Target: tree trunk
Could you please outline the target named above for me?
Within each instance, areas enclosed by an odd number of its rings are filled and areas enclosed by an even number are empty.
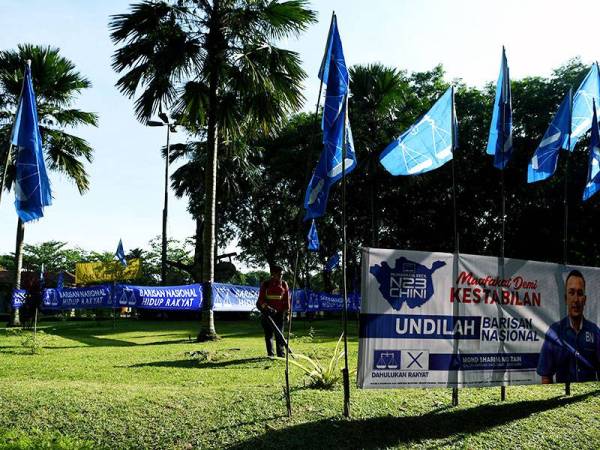
[[[195,282],[200,283],[202,282],[202,258],[203,260],[202,251],[203,247],[202,243],[204,226],[203,217],[196,217],[196,223],[194,253],[193,268],[194,272],[192,276]]]
[[[21,283],[21,274],[23,254],[24,238],[24,234],[25,228],[24,224],[19,217],[17,225],[16,241],[15,256],[15,289],[20,289]],[[10,324],[12,326],[20,326],[20,315],[19,308],[14,308],[11,313]]]
[[[371,247],[378,247],[378,239],[379,233],[378,224],[378,220],[376,217],[376,196],[375,194],[376,186],[375,166],[373,157],[369,162],[370,169],[369,172],[369,201],[370,205],[371,225]]]
[[[216,201],[217,168],[218,154],[218,99],[219,71],[223,57],[224,40],[220,8],[220,0],[214,0],[210,24],[210,28],[207,38],[207,57],[209,68],[209,91],[207,143],[208,156],[205,170],[204,191],[205,195],[204,202],[204,213],[202,277],[203,283],[203,297],[201,327],[197,339],[199,341],[213,340],[218,338],[214,323],[214,313],[212,309],[212,285],[214,281],[215,253],[216,242],[215,235]]]

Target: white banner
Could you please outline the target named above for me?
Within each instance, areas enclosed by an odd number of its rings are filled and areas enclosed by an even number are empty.
[[[600,269],[511,259],[506,258],[503,274],[499,258],[481,256],[378,249],[367,248],[362,251],[362,301],[360,318],[358,384],[362,388],[441,387],[464,387],[587,381],[599,380],[600,375],[600,330],[597,325],[600,318]]]

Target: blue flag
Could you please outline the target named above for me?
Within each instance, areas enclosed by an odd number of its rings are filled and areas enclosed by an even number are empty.
[[[56,285],[56,289],[58,290],[62,290],[64,287],[64,274],[62,270],[58,275]]]
[[[570,119],[571,113],[570,109],[571,101],[571,93],[569,92],[562,102],[555,116],[549,126],[533,156],[528,166],[527,182],[531,183],[544,180],[553,175],[556,170],[559,152],[561,148],[562,143],[568,141],[568,137],[570,130]]]
[[[387,171],[394,175],[414,175],[434,170],[452,159],[454,150],[457,146],[457,126],[454,108],[454,97],[453,87],[450,87],[429,111],[399,137],[387,146],[380,156],[380,161]]]
[[[120,238],[118,245],[115,255],[121,264],[126,267],[127,266],[127,262],[125,258],[125,253],[123,247],[122,241]]]
[[[588,200],[593,195],[600,190],[600,134],[598,124],[595,102],[593,102],[593,116],[591,128],[591,133],[589,161],[587,181],[583,195],[583,201]]]
[[[591,127],[593,113],[592,108],[593,103],[600,104],[600,72],[598,67],[598,63],[594,63],[573,97],[570,146],[569,147],[568,136],[563,140],[562,148],[572,151],[580,138],[584,136]]]
[[[40,285],[40,291],[42,291],[44,289],[45,285],[45,280],[44,267],[44,263],[41,264],[39,281]]]
[[[31,75],[31,70],[28,65],[25,70],[22,93],[19,103],[12,135],[11,142],[16,148],[15,207],[19,217],[24,223],[43,217],[43,207],[51,205],[52,198],[49,181],[46,170],[43,152],[41,135],[39,130],[37,110]]]
[[[487,148],[487,154],[494,155],[494,166],[499,169],[504,169],[511,157],[513,148],[512,143],[512,113],[511,92],[509,72],[505,51],[503,46],[502,55],[502,59],[500,72],[496,87],[496,94]]]
[[[356,167],[356,159],[351,131],[347,118],[348,97],[349,89],[349,76],[344,57],[342,45],[337,26],[336,16],[333,15],[327,42],[325,55],[318,75],[326,85],[325,102],[322,121],[323,139],[324,147],[305,194],[304,206],[306,210],[305,220],[317,218],[324,215],[330,189],[342,176],[343,165],[345,164],[345,175]],[[344,142],[346,152],[345,161],[342,161],[344,150]]]
[[[326,271],[330,272],[336,267],[337,267],[340,261],[340,253],[336,253],[330,257],[326,263],[325,270]]]
[[[319,245],[320,247],[317,231],[315,220],[313,218],[311,225],[307,238],[308,238],[308,249],[309,251],[313,251],[315,252],[319,250]]]

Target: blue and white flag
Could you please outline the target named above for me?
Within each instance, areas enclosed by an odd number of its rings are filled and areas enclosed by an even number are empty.
[[[591,133],[589,161],[587,181],[583,195],[583,201],[585,201],[600,190],[600,134],[598,124],[595,102],[593,102],[593,116],[591,128]]]
[[[496,94],[487,147],[487,154],[494,155],[494,166],[499,169],[504,169],[511,157],[513,148],[512,143],[512,113],[511,92],[509,72],[505,50],[503,46],[502,55],[501,68],[496,87]]]
[[[584,136],[591,127],[593,114],[592,107],[593,103],[600,104],[600,72],[598,67],[598,63],[594,63],[573,97],[570,146],[568,140],[568,135],[563,141],[562,148],[573,151],[579,139]]]
[[[356,165],[356,159],[351,131],[347,116],[349,85],[349,76],[344,57],[342,45],[337,26],[336,16],[333,15],[327,42],[325,54],[318,77],[327,85],[322,123],[324,148],[306,191],[304,205],[306,211],[305,220],[317,218],[324,215],[330,189],[334,183],[341,179],[344,165],[346,174],[353,170]],[[343,162],[344,149],[346,154]]]
[[[308,250],[314,252],[318,251],[320,246],[315,220],[313,218],[311,225],[307,238],[308,240]]]
[[[15,207],[19,217],[24,223],[43,217],[43,207],[51,205],[52,197],[44,159],[41,136],[38,124],[38,117],[35,96],[32,83],[31,70],[28,65],[25,70],[22,93],[17,110],[11,141],[16,148]]]
[[[570,120],[571,112],[570,108],[571,102],[571,92],[569,92],[562,102],[555,116],[549,126],[533,156],[528,166],[527,182],[531,183],[544,180],[553,175],[556,170],[559,152],[563,142],[568,142],[568,137],[570,130]]]
[[[45,280],[44,267],[44,263],[41,264],[39,280],[40,286],[40,291],[44,289],[45,285]]]
[[[457,125],[454,107],[454,94],[453,87],[450,87],[426,114],[390,144],[386,148],[380,156],[380,163],[393,175],[414,175],[434,170],[452,159],[454,150],[457,146]]]
[[[64,273],[62,270],[58,275],[56,285],[56,289],[58,290],[62,290],[64,287]]]
[[[127,262],[125,258],[125,253],[123,247],[122,241],[120,238],[118,245],[115,255],[121,264],[125,267],[127,266]]]
[[[336,253],[330,257],[326,263],[325,270],[325,271],[330,272],[339,265],[340,259],[340,253]]]

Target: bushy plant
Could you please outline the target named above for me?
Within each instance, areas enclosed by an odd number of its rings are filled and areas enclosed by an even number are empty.
[[[28,334],[22,342],[21,345],[27,349],[32,355],[36,355],[41,353],[43,345],[40,334],[43,332],[39,331],[36,335],[32,333],[28,333]]]
[[[323,364],[320,360],[302,354],[296,353],[290,354],[289,362],[293,365],[303,370],[308,380],[308,387],[316,389],[333,389],[338,382],[342,379],[342,371],[338,367],[339,362],[344,357],[345,353],[341,345],[343,333],[337,343],[332,356],[327,364]],[[283,358],[277,358],[275,359],[286,360]]]

